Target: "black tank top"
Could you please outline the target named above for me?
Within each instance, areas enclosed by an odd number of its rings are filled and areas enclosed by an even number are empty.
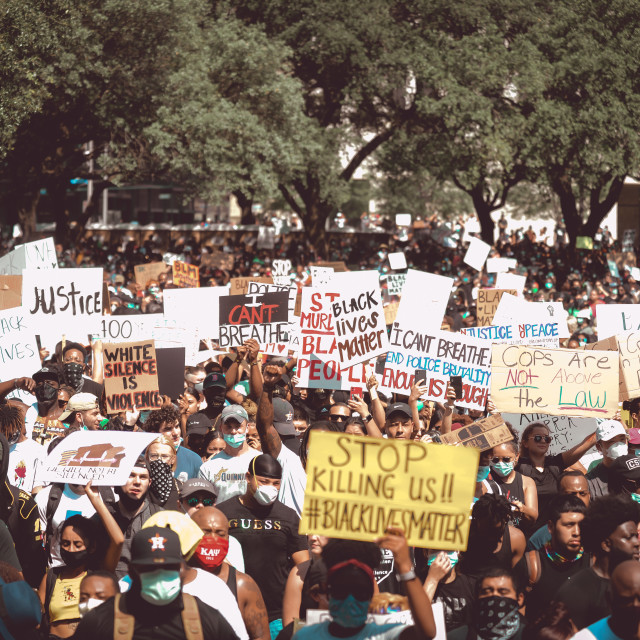
[[[227,585],[233,594],[236,600],[238,600],[237,585],[237,573],[236,568],[229,564],[229,572],[227,580]]]
[[[485,573],[491,568],[498,567],[511,570],[512,558],[512,552],[509,527],[507,524],[502,537],[502,543],[501,547],[498,551],[491,553],[487,553],[486,547],[483,547],[481,541],[474,545],[471,540],[467,550],[462,555],[459,565],[459,571],[464,574],[472,578],[476,579]]]
[[[512,483],[506,483],[503,477],[499,476],[499,474],[491,474],[491,478],[500,488],[501,494],[511,502],[515,500],[522,502],[524,505],[525,499],[523,481],[523,477],[521,473],[516,471],[515,477]]]

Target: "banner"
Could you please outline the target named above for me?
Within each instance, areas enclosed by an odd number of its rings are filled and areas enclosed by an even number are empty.
[[[0,275],[0,310],[2,310],[19,307],[21,306],[22,298],[22,275]]]
[[[98,333],[103,311],[103,270],[99,268],[66,268],[64,269],[50,269],[45,279],[41,271],[32,269],[23,271],[22,308],[32,325],[38,327],[38,333],[50,334],[55,333],[59,339],[64,334],[69,338],[84,341],[89,334]]]
[[[289,319],[288,307],[289,301],[289,292],[276,292],[274,293],[228,296],[220,296],[219,307],[219,344],[221,348],[241,346],[249,339],[256,339],[259,344],[274,343],[284,343],[289,341],[288,331]]]
[[[17,308],[0,311],[0,380],[5,381],[22,377],[30,377],[42,367],[36,339],[35,323],[26,318],[23,308]]]
[[[482,270],[491,248],[491,246],[480,239],[475,237],[471,237],[469,246],[463,260],[467,264],[478,271]]]
[[[597,331],[598,339],[601,340],[630,331],[636,331],[640,330],[640,305],[632,304],[602,304],[597,306]]]
[[[22,275],[23,269],[43,270],[58,269],[57,257],[53,238],[50,237],[20,245],[0,259],[0,275]]]
[[[352,386],[365,388],[366,384],[365,364],[361,364],[341,370],[337,352],[337,344],[331,305],[340,295],[337,290],[303,287],[302,293],[297,370],[296,374],[300,381],[297,387],[304,388],[316,388],[349,390]]]
[[[309,458],[307,464],[307,485],[299,529],[300,533],[315,533],[335,538],[371,541],[384,534],[387,527],[403,527],[409,546],[445,550],[466,550],[470,519],[469,515],[475,489],[479,455],[477,450],[465,447],[454,447],[401,440],[375,439],[313,430],[310,437]]]
[[[73,484],[85,486],[91,480],[93,486],[121,486],[126,483],[139,455],[158,437],[157,433],[114,431],[77,431],[67,436],[47,457],[37,473],[38,480],[46,482],[56,482]]]
[[[107,413],[112,414],[127,410],[131,411],[134,407],[139,410],[152,410],[159,409],[162,405],[162,399],[159,394],[157,364],[154,340],[146,341],[104,344],[104,380],[107,408]]]
[[[518,292],[514,289],[479,289],[477,301],[477,323],[478,327],[485,327],[493,324],[494,316],[503,295],[506,293],[516,296]]]
[[[614,352],[592,352],[548,349],[510,345],[492,345],[491,397],[498,411],[516,413],[542,412],[552,415],[570,415],[580,417],[594,417],[607,418],[615,416],[618,406],[618,375],[619,371],[618,354]]]
[[[173,284],[178,287],[189,288],[195,288],[200,286],[199,266],[176,260],[172,264],[173,272]]]
[[[153,281],[157,282],[160,275],[164,273],[168,273],[169,266],[163,262],[156,262],[152,263],[147,263],[140,265],[136,265],[134,268],[134,276],[137,284],[146,289],[149,282]]]
[[[347,368],[368,361],[377,356],[386,353],[388,349],[388,342],[384,314],[379,285],[378,274],[375,270],[335,274],[332,283],[333,289],[341,294],[331,303],[338,358],[341,368]]]

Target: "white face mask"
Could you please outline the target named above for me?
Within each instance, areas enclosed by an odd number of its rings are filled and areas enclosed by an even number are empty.
[[[101,605],[105,601],[94,598],[89,598],[87,601],[79,603],[78,607],[81,617],[83,617],[90,611]]]
[[[617,442],[608,447],[606,454],[608,458],[614,460],[622,456],[628,455],[628,446],[626,442]]]
[[[264,506],[270,505],[274,503],[278,495],[279,489],[272,485],[264,485],[266,486],[259,485],[254,495],[255,498],[258,503]]]

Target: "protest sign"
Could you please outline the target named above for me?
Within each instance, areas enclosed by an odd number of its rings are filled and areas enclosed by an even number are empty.
[[[516,259],[510,258],[488,258],[486,261],[486,269],[488,273],[500,273],[509,271],[509,269],[514,269],[517,265]]]
[[[333,276],[334,272],[332,268],[327,267],[311,266],[310,268],[312,283],[313,287],[317,287],[329,284]]]
[[[464,327],[459,330],[461,334],[487,341],[492,344],[512,344],[534,346],[544,346],[550,348],[559,348],[559,331],[558,324],[550,322],[544,323],[531,322],[527,323],[522,322],[514,325],[499,325],[483,327]]]
[[[636,238],[637,230],[635,229],[625,229],[623,233],[622,244],[622,248],[621,246],[623,252],[633,252]]]
[[[490,250],[491,250],[491,246],[480,239],[475,237],[471,237],[468,249],[464,257],[464,262],[478,271],[481,271],[484,265]]]
[[[567,315],[562,302],[533,302],[525,300],[509,293],[505,293],[501,298],[494,316],[493,324],[512,324],[526,322],[548,323],[550,322],[557,323],[560,338],[568,338],[570,335],[566,321]]]
[[[578,236],[576,239],[576,243],[575,245],[577,249],[592,250],[593,248],[593,238],[586,236]]]
[[[366,387],[366,378],[365,365],[361,364],[342,370],[338,357],[334,321],[331,308],[332,303],[339,298],[339,292],[334,289],[320,289],[305,286],[302,290],[301,305],[299,346],[297,369],[300,388],[316,388],[349,390],[352,386]]]
[[[403,289],[406,279],[406,274],[387,274],[386,278],[387,286],[387,291],[388,295],[402,295]]]
[[[491,397],[498,411],[517,413],[541,412],[553,415],[570,415],[580,417],[613,417],[617,411],[619,370],[618,356],[616,352],[590,352],[507,345],[492,345]]]
[[[340,293],[339,297],[331,302],[338,358],[341,368],[346,368],[365,362],[388,351],[387,335],[377,271],[362,271],[335,274],[331,285]]]
[[[637,282],[640,282],[640,268],[636,267],[632,267],[630,270],[630,274],[633,279]]]
[[[99,331],[103,311],[102,284],[103,270],[99,268],[66,268],[64,269],[50,269],[45,279],[40,270],[29,269],[23,270],[22,304],[25,315],[31,319],[33,325],[37,324],[39,331],[56,333],[58,337],[63,334],[80,338]]]
[[[496,283],[496,288],[501,289],[515,289],[518,293],[518,295],[522,295],[526,281],[526,276],[503,272],[497,274]]]
[[[511,424],[520,437],[529,424],[540,422],[548,428],[552,439],[548,453],[554,455],[568,451],[581,442],[590,434],[594,433],[597,427],[597,418],[579,418],[565,415],[559,416],[552,416],[547,414],[531,413],[527,414],[501,413],[502,418]]]
[[[387,326],[391,324],[396,321],[399,306],[399,302],[392,302],[384,306],[384,311],[385,323]]]
[[[395,252],[388,255],[389,264],[391,269],[396,270],[401,270],[407,268],[407,264],[404,252]]]
[[[153,281],[157,281],[160,275],[168,272],[169,268],[168,265],[163,262],[154,262],[135,266],[134,269],[135,282],[143,288],[146,288],[149,282]]]
[[[175,260],[172,265],[173,271],[173,284],[178,287],[193,288],[200,286],[199,267],[182,261]]]
[[[310,266],[316,266],[326,268],[331,268],[335,272],[347,272],[348,269],[344,261],[332,261],[334,262],[329,262],[311,263]]]
[[[387,527],[403,527],[409,546],[448,550],[465,550],[467,544],[470,506],[474,494],[479,452],[472,448],[454,447],[403,440],[377,439],[324,432],[312,431],[310,441],[305,498],[299,529],[301,533],[315,533],[341,539],[372,540],[384,534]]]
[[[289,349],[297,350],[299,345],[298,341],[299,337],[299,323],[295,315],[298,291],[297,287],[288,284],[283,285],[255,282],[249,282],[247,291],[248,295],[257,294],[279,292],[286,292],[288,295],[288,302],[289,324],[287,330],[288,340],[284,343],[272,343],[260,345],[263,353],[283,353],[286,355]]]
[[[597,309],[597,332],[599,341],[631,330],[635,331],[640,330],[640,305],[632,304],[600,304]]]
[[[608,258],[607,263],[611,276],[615,278],[620,278],[620,275],[618,267],[614,260]]]
[[[221,348],[226,348],[243,345],[248,339],[256,339],[259,344],[274,343],[284,343],[289,341],[288,331],[289,319],[288,307],[289,301],[289,292],[284,291],[273,293],[221,296],[219,300],[219,344]]]
[[[479,289],[477,300],[477,323],[478,327],[485,327],[493,324],[494,315],[500,302],[501,297],[506,293],[516,296],[518,292],[514,289]]]
[[[258,227],[257,249],[274,249],[275,245],[275,229],[272,227],[261,226]]]
[[[159,391],[162,396],[166,395],[175,401],[184,391],[185,347],[160,348],[156,347],[156,353]]]
[[[111,316],[101,319],[100,326],[99,337],[104,343],[111,342],[120,342],[141,340],[147,338],[151,335],[153,328],[159,323],[163,323],[164,319],[163,314],[143,314],[141,315],[129,315]]]
[[[200,259],[200,267],[210,267],[228,271],[233,268],[235,261],[233,254],[221,252],[217,252],[213,253],[202,253]]]
[[[273,278],[270,276],[265,277],[251,276],[235,278],[230,279],[228,295],[243,295],[248,293],[248,288],[249,282],[256,282],[273,284]]]
[[[615,337],[616,338],[620,361],[620,371],[623,384],[622,392],[620,400],[625,400],[640,397],[640,332],[633,331]]]
[[[22,275],[0,275],[0,310],[4,310],[21,306],[22,294]]]
[[[412,269],[408,269],[406,276],[402,298],[395,321],[404,326],[414,326],[424,331],[437,330],[441,328],[442,321],[449,299],[454,280],[451,278]]]
[[[6,255],[0,258],[0,275],[21,275],[24,268],[25,269],[46,270],[58,268],[57,257],[53,237],[43,239],[16,246],[13,250]]]
[[[505,424],[503,418],[499,415],[491,415],[486,418],[479,420],[461,428],[441,436],[442,443],[450,445],[460,444],[467,447],[472,447],[481,451],[485,451],[505,442],[513,440],[513,436]]]
[[[291,260],[287,259],[286,260],[280,259],[274,259],[272,263],[272,275],[274,283],[282,286],[291,284],[291,275],[292,265]]]
[[[144,341],[105,344],[103,349],[104,357],[104,380],[107,408],[107,413],[112,414],[127,410],[131,411],[134,407],[139,410],[150,410],[159,409],[162,405],[162,399],[159,394],[159,389],[155,348],[153,339]]]
[[[158,434],[154,433],[115,431],[78,431],[67,436],[48,456],[38,471],[38,480],[45,482],[56,482],[85,486],[91,480],[93,486],[121,486],[125,484],[139,456],[153,440],[157,439]]]
[[[412,217],[410,213],[399,213],[395,215],[396,226],[403,226],[410,227],[412,222]]]
[[[22,306],[11,309],[0,311],[0,380],[7,381],[13,378],[30,377],[41,368],[41,364],[35,330],[36,323],[27,317]]]
[[[165,319],[175,321],[179,327],[191,328],[197,331],[200,338],[209,338],[217,340],[219,331],[218,324],[218,313],[220,297],[228,294],[228,288],[224,287],[214,287],[167,289],[163,292],[164,310]]]

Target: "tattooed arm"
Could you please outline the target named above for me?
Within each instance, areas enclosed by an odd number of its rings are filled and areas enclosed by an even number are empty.
[[[250,640],[270,640],[270,636],[268,616],[265,604],[260,589],[253,579],[248,575],[237,571],[238,601],[239,606]]]
[[[270,365],[265,368],[263,387],[259,402],[256,420],[256,425],[261,442],[263,453],[267,453],[277,459],[282,447],[282,441],[273,423],[273,419],[274,413],[273,409],[272,392],[282,373],[280,367],[274,365]]]

